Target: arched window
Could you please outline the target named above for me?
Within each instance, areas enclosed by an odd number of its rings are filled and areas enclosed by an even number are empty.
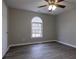
[[[34,17],[32,20],[32,38],[36,38],[44,36],[42,34],[43,27],[42,29],[42,21],[40,17]]]

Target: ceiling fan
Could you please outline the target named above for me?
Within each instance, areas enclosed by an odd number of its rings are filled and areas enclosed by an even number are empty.
[[[48,8],[49,12],[56,9],[57,7],[61,8],[65,8],[67,6],[63,5],[60,5],[59,2],[65,1],[63,0],[43,0],[45,1],[49,4],[48,5],[44,5],[37,7],[40,8],[44,7],[49,6]]]

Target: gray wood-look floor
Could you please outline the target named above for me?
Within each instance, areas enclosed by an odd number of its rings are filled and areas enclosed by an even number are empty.
[[[46,43],[38,44],[30,45],[22,46],[14,47],[10,48],[10,49],[3,59],[76,59],[76,49],[65,45],[60,44],[56,42],[52,42],[50,43]]]

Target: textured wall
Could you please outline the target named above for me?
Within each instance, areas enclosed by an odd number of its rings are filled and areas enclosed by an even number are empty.
[[[56,28],[55,23],[55,17],[52,15],[48,15],[37,13],[36,13],[29,11],[25,11],[17,9],[10,8],[9,11],[9,44],[17,44],[28,43],[39,42],[52,40],[56,40],[55,37],[56,39],[56,34],[55,31],[56,29],[55,26]],[[37,38],[35,39],[31,38],[31,21],[33,17],[35,17],[36,16],[41,17],[41,18],[43,22],[43,38]]]
[[[69,44],[73,46],[76,46],[76,12],[75,8],[73,9],[68,11],[61,14],[56,17],[57,21],[56,20],[57,26],[57,36],[59,37],[57,37],[59,41]]]

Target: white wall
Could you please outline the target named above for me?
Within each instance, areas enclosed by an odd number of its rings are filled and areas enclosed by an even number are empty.
[[[7,51],[8,47],[8,43],[7,36],[7,8],[4,2],[2,2],[2,56],[4,56]]]
[[[50,15],[42,14],[29,11],[27,11],[16,9],[10,8],[9,11],[9,42],[10,46],[12,44],[21,44],[28,43],[41,42],[45,41],[56,40],[55,37],[56,39],[56,34],[55,31],[56,29],[55,26],[56,28],[55,24],[55,20],[54,16]],[[35,17],[36,16],[41,17],[41,18],[43,22],[43,38],[37,38],[35,39],[31,38],[31,21],[33,17]]]
[[[76,45],[76,12],[75,8],[73,9],[72,9],[61,14],[56,17],[57,22],[56,20],[57,26],[57,37],[59,41],[65,44],[71,45],[71,46],[75,47]]]

